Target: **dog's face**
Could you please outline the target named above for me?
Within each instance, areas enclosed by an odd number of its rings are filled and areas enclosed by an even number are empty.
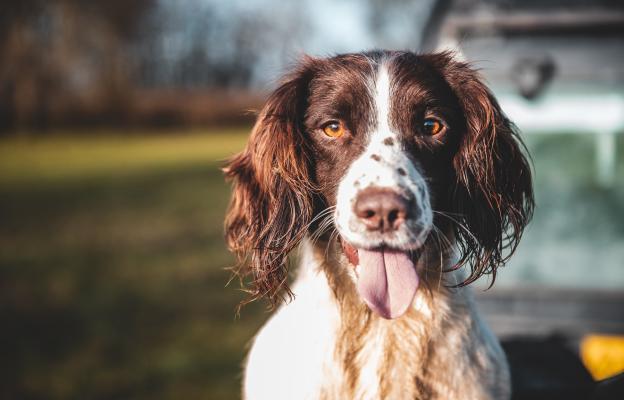
[[[284,284],[286,255],[306,234],[319,229],[337,230],[344,254],[355,269],[354,277],[358,292],[370,308],[386,318],[398,317],[407,310],[418,287],[419,279],[415,265],[424,247],[439,246],[440,240],[431,240],[433,228],[456,238],[461,264],[468,262],[472,269],[471,282],[483,273],[492,272],[505,260],[504,249],[513,251],[530,216],[533,204],[530,171],[510,125],[487,89],[467,65],[453,61],[448,54],[420,56],[405,52],[373,52],[338,56],[330,59],[307,59],[270,97],[255,126],[247,148],[230,162],[225,172],[236,182],[225,230],[231,249],[249,258],[248,271],[252,273],[257,296],[275,297],[280,286]]]

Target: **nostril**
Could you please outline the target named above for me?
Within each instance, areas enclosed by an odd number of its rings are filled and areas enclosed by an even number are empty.
[[[407,209],[393,209],[389,211],[387,218],[387,225],[390,230],[397,230],[405,221],[407,217]]]
[[[395,209],[389,210],[387,218],[389,223],[393,224],[399,217],[399,210]]]

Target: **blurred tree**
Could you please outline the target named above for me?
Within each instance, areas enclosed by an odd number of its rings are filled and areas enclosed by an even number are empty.
[[[261,87],[281,73],[284,66],[303,52],[324,55],[339,52],[388,47],[417,49],[422,27],[430,14],[431,0],[415,2],[408,0],[375,0],[357,1],[305,0],[297,2],[229,0],[132,0],[23,0],[1,2],[0,8],[0,131],[55,127],[68,124],[127,123],[151,124],[155,121],[169,121],[173,124],[202,120],[221,111],[207,104],[216,99],[221,104],[235,104],[221,96],[238,96],[248,107],[254,107],[249,90]]]
[[[129,99],[128,81],[130,77],[130,71],[127,61],[125,43],[133,38],[137,32],[138,22],[155,1],[139,0],[133,1],[111,0],[104,2],[93,0],[64,0],[52,1],[26,0],[17,2],[3,2],[0,8],[0,119],[0,129],[44,128],[60,119],[70,118],[78,121],[105,115],[108,120],[123,118],[124,105]]]
[[[252,84],[259,65],[268,57],[279,58],[275,66],[281,66],[285,58],[285,47],[292,51],[294,41],[300,36],[301,6],[273,1],[251,5],[236,0],[226,3],[215,0],[191,0],[176,2],[160,2],[144,23],[134,54],[139,69],[138,81],[146,87],[217,88],[239,89],[248,87]]]
[[[141,88],[247,88],[252,81],[259,54],[269,47],[273,53],[284,51],[287,39],[293,37],[297,27],[298,18],[284,18],[276,24],[273,19],[276,10],[265,10],[262,14],[247,8],[244,3],[226,4],[216,1],[165,2],[156,0],[110,0],[105,2],[96,0],[60,0],[54,1],[27,0],[19,2],[4,2],[0,7],[0,94],[0,130],[23,130],[67,124],[120,123],[129,120],[134,98]],[[279,8],[292,17],[295,7],[284,6]],[[180,108],[180,101],[170,101]]]

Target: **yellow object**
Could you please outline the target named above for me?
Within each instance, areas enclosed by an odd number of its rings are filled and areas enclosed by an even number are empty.
[[[580,352],[583,363],[595,380],[600,380],[608,378],[624,371],[624,336],[588,335],[582,339],[580,346]]]

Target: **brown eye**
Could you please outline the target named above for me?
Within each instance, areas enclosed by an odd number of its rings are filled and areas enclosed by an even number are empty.
[[[344,135],[344,134],[346,130],[343,123],[340,121],[331,121],[323,126],[323,132],[328,136],[334,138],[338,138]]]
[[[444,128],[444,124],[439,120],[435,118],[428,118],[424,120],[423,125],[423,132],[427,135],[433,136],[439,134]]]

